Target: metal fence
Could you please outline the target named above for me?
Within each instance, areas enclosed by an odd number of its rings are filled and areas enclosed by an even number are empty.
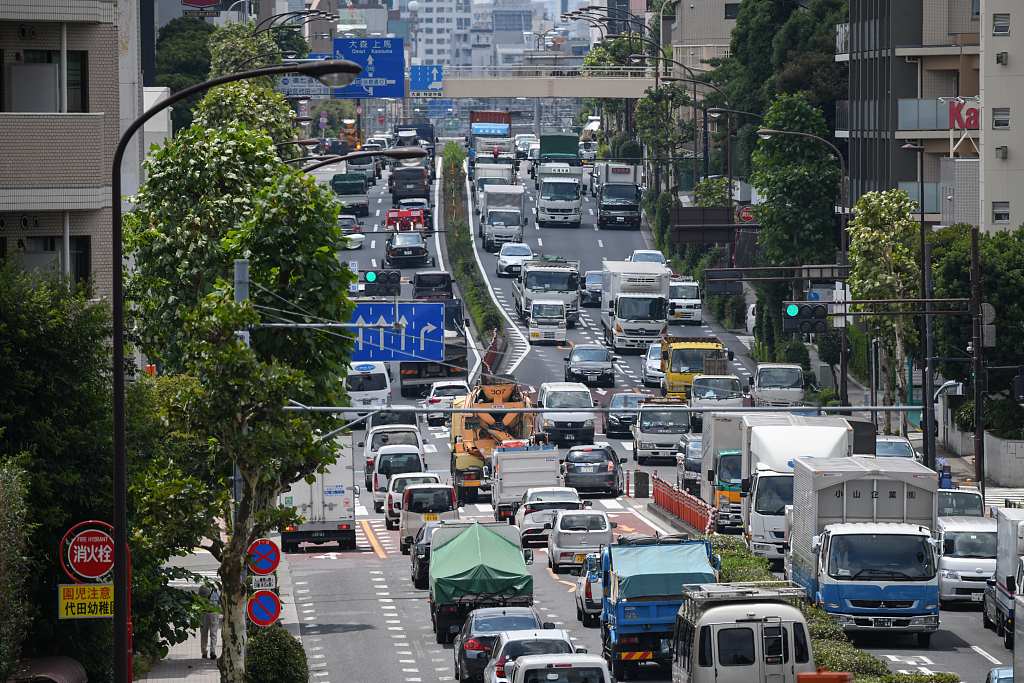
[[[653,478],[654,486],[654,501],[663,508],[693,527],[706,533],[710,533],[714,529],[715,511],[711,506],[655,474]]]
[[[654,69],[647,67],[618,67],[604,66],[596,67],[564,65],[541,65],[529,66],[516,65],[512,66],[472,67],[446,66],[444,75],[445,79],[460,78],[525,78],[548,77],[588,77],[654,78]]]

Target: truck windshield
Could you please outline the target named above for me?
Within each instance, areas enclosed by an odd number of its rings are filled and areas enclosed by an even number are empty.
[[[735,378],[698,378],[693,381],[692,393],[697,398],[719,399],[734,398],[742,397],[739,380]]]
[[[598,285],[602,284],[602,273],[592,272],[586,274],[585,279],[586,285],[594,284]]]
[[[927,536],[892,534],[835,535],[830,542],[828,575],[835,578],[847,578],[860,581],[912,581],[934,578],[935,570],[932,550]]]
[[[635,203],[640,202],[639,191],[635,185],[619,184],[605,184],[602,189],[602,201],[616,203]]]
[[[757,493],[755,501],[755,512],[766,515],[783,515],[785,506],[793,504],[793,477],[765,477],[760,479],[757,485]]]
[[[626,320],[665,320],[667,313],[666,299],[659,297],[624,297],[619,300],[616,317]]]
[[[718,478],[720,482],[728,485],[740,483],[741,469],[740,454],[729,454],[720,456],[719,461],[718,474]]]
[[[692,300],[699,299],[699,287],[695,284],[672,284],[670,287],[670,299],[688,299]]]
[[[575,282],[578,276],[565,270],[561,271],[531,271],[527,274],[525,282],[527,289],[534,291],[569,291],[575,289]]]
[[[593,407],[592,397],[589,391],[558,391],[549,393],[545,400],[545,408],[584,408],[589,409]]]
[[[984,517],[984,506],[980,493],[967,491],[947,490],[940,490],[938,500],[938,516],[969,516]]]
[[[640,413],[639,424],[641,431],[658,428],[689,427],[689,420],[688,413],[681,411],[651,411],[647,410]]]
[[[944,538],[944,554],[948,557],[991,559],[996,558],[997,548],[997,537],[996,532],[985,532],[963,531],[961,532],[946,532]]]
[[[479,191],[483,191],[484,187],[488,185],[502,185],[506,186],[510,184],[507,178],[501,177],[480,177],[475,180],[477,184],[476,189]]]
[[[502,226],[509,227],[521,225],[521,214],[517,211],[512,211],[503,210],[499,211],[488,211],[488,224],[495,226]]]
[[[762,388],[795,388],[800,389],[803,385],[803,381],[802,370],[795,368],[766,368],[758,371],[757,387]]]
[[[876,457],[890,457],[913,458],[915,454],[910,443],[903,441],[878,441],[876,444]]]
[[[721,357],[721,349],[691,349],[679,348],[672,350],[670,372],[675,373],[693,373],[703,371],[703,362],[705,358],[716,358]]]
[[[541,200],[556,201],[573,201],[580,198],[580,184],[566,181],[544,181],[541,186]]]
[[[560,319],[564,318],[564,306],[560,304],[534,304],[532,312],[532,317],[539,319]]]

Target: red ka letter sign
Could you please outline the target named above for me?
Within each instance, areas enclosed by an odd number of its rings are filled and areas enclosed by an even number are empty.
[[[966,103],[958,103],[954,101],[949,101],[949,122],[948,124],[950,129],[962,129],[975,130],[979,129],[979,111],[977,107],[969,107],[964,109]]]

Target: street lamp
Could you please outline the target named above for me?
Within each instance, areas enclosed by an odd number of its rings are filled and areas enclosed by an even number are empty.
[[[260,58],[279,55],[290,58],[296,57],[298,53],[296,51],[288,50],[287,51],[271,52],[258,55],[247,59],[238,64],[233,70],[233,73],[236,73],[246,64]]]
[[[121,165],[129,142],[148,120],[177,102],[216,86],[236,81],[294,72],[316,78],[329,87],[343,87],[352,83],[361,71],[360,65],[344,60],[322,60],[296,65],[280,65],[221,76],[186,88],[157,103],[128,125],[118,142],[113,155],[111,177],[112,248],[113,402],[113,447],[114,625],[114,683],[131,683],[128,674],[128,592],[126,486],[124,342],[124,305],[123,276],[120,264],[122,250]]]
[[[427,151],[419,147],[397,147],[385,150],[357,151],[344,156],[330,155],[323,157],[315,157],[321,161],[303,167],[300,171],[307,172],[342,161],[346,161],[359,158],[381,156],[400,162],[424,158],[428,155]]]
[[[847,265],[846,195],[845,182],[845,162],[837,147],[827,140],[818,136],[806,133],[793,131],[782,131],[771,129],[759,129],[757,132],[758,136],[765,140],[777,135],[789,135],[808,138],[821,142],[830,148],[835,154],[838,159],[841,173],[840,182],[841,220],[841,265]],[[847,377],[847,351],[848,347],[847,318],[844,314],[841,332],[841,358],[840,403],[845,406],[848,402]],[[844,284],[844,301],[846,288]],[[848,312],[844,306],[844,313]]]

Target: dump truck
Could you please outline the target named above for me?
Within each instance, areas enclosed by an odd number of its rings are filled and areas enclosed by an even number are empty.
[[[572,328],[579,319],[579,298],[580,260],[567,260],[559,256],[541,255],[536,258],[523,262],[520,274],[513,283],[514,308],[519,317],[524,320],[529,317],[534,299],[560,299],[567,305],[566,322],[568,328]]]
[[[514,377],[509,375],[493,376],[485,374],[481,376],[467,396],[453,403],[453,408],[482,408],[497,407],[496,412],[464,413],[454,413],[452,417],[451,472],[458,500],[473,503],[478,500],[478,491],[490,491],[491,450],[503,442],[520,440],[524,441],[533,433],[533,415],[526,413],[504,413],[501,408],[531,408],[532,404],[524,389],[518,385]]]
[[[467,615],[475,609],[490,607],[529,606],[533,604],[533,579],[527,565],[532,564],[533,550],[522,550],[517,527],[502,524],[477,522],[465,525],[444,523],[431,537],[431,555],[429,571],[429,599],[432,625],[437,643],[449,642],[462,626]]]
[[[717,582],[718,558],[713,555],[710,540],[687,540],[686,536],[651,537],[640,535],[620,535],[616,543],[602,549],[602,582],[604,593],[601,620],[603,654],[616,679],[636,678],[640,664],[651,661],[667,667],[671,661],[669,655],[676,615],[683,601],[683,586]]]
[[[722,359],[733,360],[733,352],[726,350],[722,341],[713,337],[672,337],[668,336],[661,339],[662,352],[661,361],[661,370],[665,374],[661,390],[662,396],[686,399],[690,398],[690,391],[693,377],[698,374],[724,374],[726,372],[705,370],[705,359]]]

